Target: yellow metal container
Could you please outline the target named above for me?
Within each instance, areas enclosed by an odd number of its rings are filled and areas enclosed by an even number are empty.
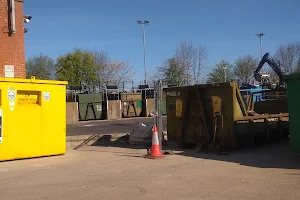
[[[131,93],[123,92],[125,93],[121,93],[121,100],[124,101],[132,100],[141,101],[142,99],[142,93],[140,92],[135,93]]]
[[[67,82],[61,81],[55,81],[37,80],[33,77],[29,79],[0,78],[0,120],[1,124],[0,139],[0,161],[11,160],[25,158],[30,158],[44,156],[64,154],[66,151],[66,88]]]
[[[207,147],[212,144],[232,148],[245,145],[273,141],[287,136],[288,130],[288,113],[259,114],[254,113],[252,109],[247,109],[236,82],[212,84],[206,84],[191,86],[167,88],[164,89],[167,95],[167,131],[168,142],[177,142],[179,146],[183,147],[188,146],[195,146],[201,148]],[[254,107],[249,104],[249,108]]]

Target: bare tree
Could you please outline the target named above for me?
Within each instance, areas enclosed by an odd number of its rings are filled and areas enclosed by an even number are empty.
[[[295,43],[284,45],[279,46],[279,47],[274,56],[274,59],[279,63],[280,67],[285,74],[289,74],[294,72],[298,68],[298,64],[300,61],[300,42],[295,42]]]
[[[207,64],[207,60],[208,56],[205,46],[199,45],[196,50],[196,56],[194,65],[192,66],[193,76],[193,80],[195,84],[199,84],[201,81],[201,74],[205,65]]]
[[[184,41],[186,42],[182,42],[177,46],[175,56],[174,56],[180,67],[184,72],[185,76],[184,81],[185,79],[185,84],[188,85],[189,83],[191,73],[190,73],[193,65],[196,54],[195,47],[194,49],[194,45],[192,42],[188,42]]]
[[[296,73],[300,73],[300,57],[297,62],[296,68],[295,68],[294,72]]]
[[[110,58],[106,52],[102,51],[95,51],[94,54],[96,58],[96,63],[99,67],[99,72],[98,70],[97,77],[98,75],[100,81],[99,85],[101,86],[108,85],[119,85],[125,83],[130,83],[131,80],[135,73],[133,70],[133,66],[128,62],[130,61],[124,61],[120,62]]]
[[[168,59],[164,62],[163,66],[158,68],[159,71],[164,72],[164,79],[172,80],[178,83],[177,79],[180,78],[181,85],[183,83],[187,85],[200,83],[201,75],[202,70],[206,63],[207,59],[207,54],[206,47],[202,45],[196,45],[190,41],[183,41],[177,46],[174,57]],[[170,77],[167,77],[169,73]]]
[[[155,84],[158,80],[165,80],[163,75],[161,71],[160,70],[161,67],[156,67],[156,69],[147,73],[147,78],[148,76],[147,80],[149,81],[147,83],[151,89],[151,87],[153,88]]]

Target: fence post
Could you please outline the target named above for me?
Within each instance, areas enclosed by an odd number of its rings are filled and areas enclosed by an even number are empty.
[[[162,81],[157,81],[155,85],[154,93],[155,105],[155,110],[154,108],[155,113],[154,118],[154,122],[157,126],[159,139],[160,149],[162,149],[163,133],[162,113]]]

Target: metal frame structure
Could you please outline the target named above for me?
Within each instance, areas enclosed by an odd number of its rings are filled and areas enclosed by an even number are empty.
[[[108,93],[109,91],[114,92],[116,92],[118,97],[117,101],[118,100],[120,100],[120,91],[118,87],[117,86],[115,90],[113,87],[111,87],[106,85],[104,89],[105,93],[105,99],[108,100],[109,100],[108,97]]]
[[[153,114],[154,120],[154,124],[156,124],[157,125],[158,133],[160,148],[162,150],[163,132],[162,112],[162,99],[163,85],[163,81],[157,81],[154,86],[154,116]]]

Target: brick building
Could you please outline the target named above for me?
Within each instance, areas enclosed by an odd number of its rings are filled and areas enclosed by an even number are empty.
[[[5,77],[5,76],[9,77],[13,76],[17,78],[26,78],[25,60],[24,37],[25,33],[24,32],[24,19],[23,6],[24,0],[0,0],[0,31],[1,29],[0,36],[0,77]]]

